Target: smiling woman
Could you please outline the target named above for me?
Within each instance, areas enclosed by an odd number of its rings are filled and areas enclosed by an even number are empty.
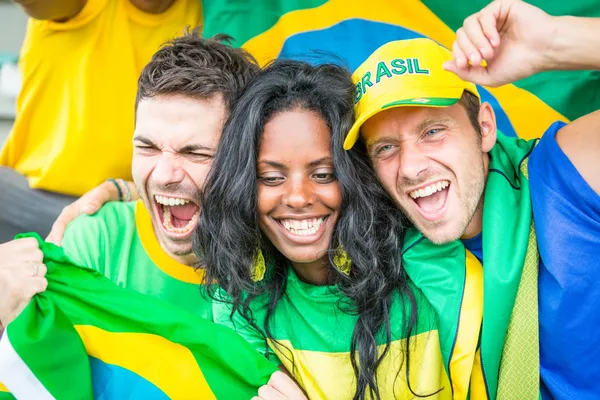
[[[294,61],[276,61],[252,80],[235,106],[226,125],[205,188],[196,236],[195,248],[205,269],[207,282],[220,284],[208,287],[215,300],[215,321],[233,327],[260,352],[287,370],[310,398],[361,399],[413,398],[414,394],[450,398],[451,391],[442,365],[435,318],[420,292],[410,284],[401,263],[401,248],[404,232],[404,217],[386,196],[372,172],[365,149],[360,145],[351,151],[344,151],[342,143],[352,121],[352,85],[349,73],[340,67],[327,64],[316,66]]]

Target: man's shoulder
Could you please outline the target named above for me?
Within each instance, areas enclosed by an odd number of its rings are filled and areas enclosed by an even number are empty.
[[[73,229],[77,230],[81,229],[88,230],[93,230],[105,227],[111,230],[114,229],[120,229],[124,227],[135,223],[135,203],[109,202],[101,207],[95,214],[91,215],[83,214],[74,219],[67,227],[67,232]]]
[[[136,241],[135,203],[128,203],[113,202],[105,204],[95,215],[82,215],[78,217],[67,226],[62,243],[65,252],[76,263],[90,267],[103,273],[111,254],[118,254],[122,256],[131,249],[132,244]]]
[[[82,215],[73,220],[67,227],[63,239],[63,247],[72,249],[78,247],[97,246],[101,243],[119,246],[124,242],[130,242],[136,232],[135,203],[131,203],[109,202],[102,206],[100,210],[92,215]]]

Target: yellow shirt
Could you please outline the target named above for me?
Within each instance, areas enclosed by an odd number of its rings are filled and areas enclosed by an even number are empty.
[[[140,11],[127,0],[88,0],[82,11],[75,17],[64,23],[30,19],[21,53],[20,66],[23,76],[23,86],[17,102],[17,117],[12,131],[0,155],[0,165],[8,166],[27,176],[31,187],[73,195],[81,195],[110,177],[130,179],[134,122],[134,105],[138,78],[141,70],[163,43],[181,34],[186,26],[195,26],[201,23],[201,0],[178,0],[163,14],[151,14]]]

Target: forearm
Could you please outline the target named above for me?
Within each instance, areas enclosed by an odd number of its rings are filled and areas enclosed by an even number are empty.
[[[65,21],[77,15],[83,8],[87,0],[12,0],[19,5],[31,18],[42,20]]]
[[[546,55],[546,62],[545,69],[550,70],[573,70],[577,69],[582,70],[595,70],[600,69],[600,18],[589,18],[566,16],[555,17],[555,29],[551,44]]]

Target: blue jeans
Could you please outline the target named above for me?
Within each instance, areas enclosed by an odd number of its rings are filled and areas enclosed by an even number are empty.
[[[26,232],[37,232],[44,238],[48,235],[54,222],[64,207],[78,198],[61,194],[30,188],[26,177],[9,168],[0,166],[0,244],[12,240],[16,234]]]

